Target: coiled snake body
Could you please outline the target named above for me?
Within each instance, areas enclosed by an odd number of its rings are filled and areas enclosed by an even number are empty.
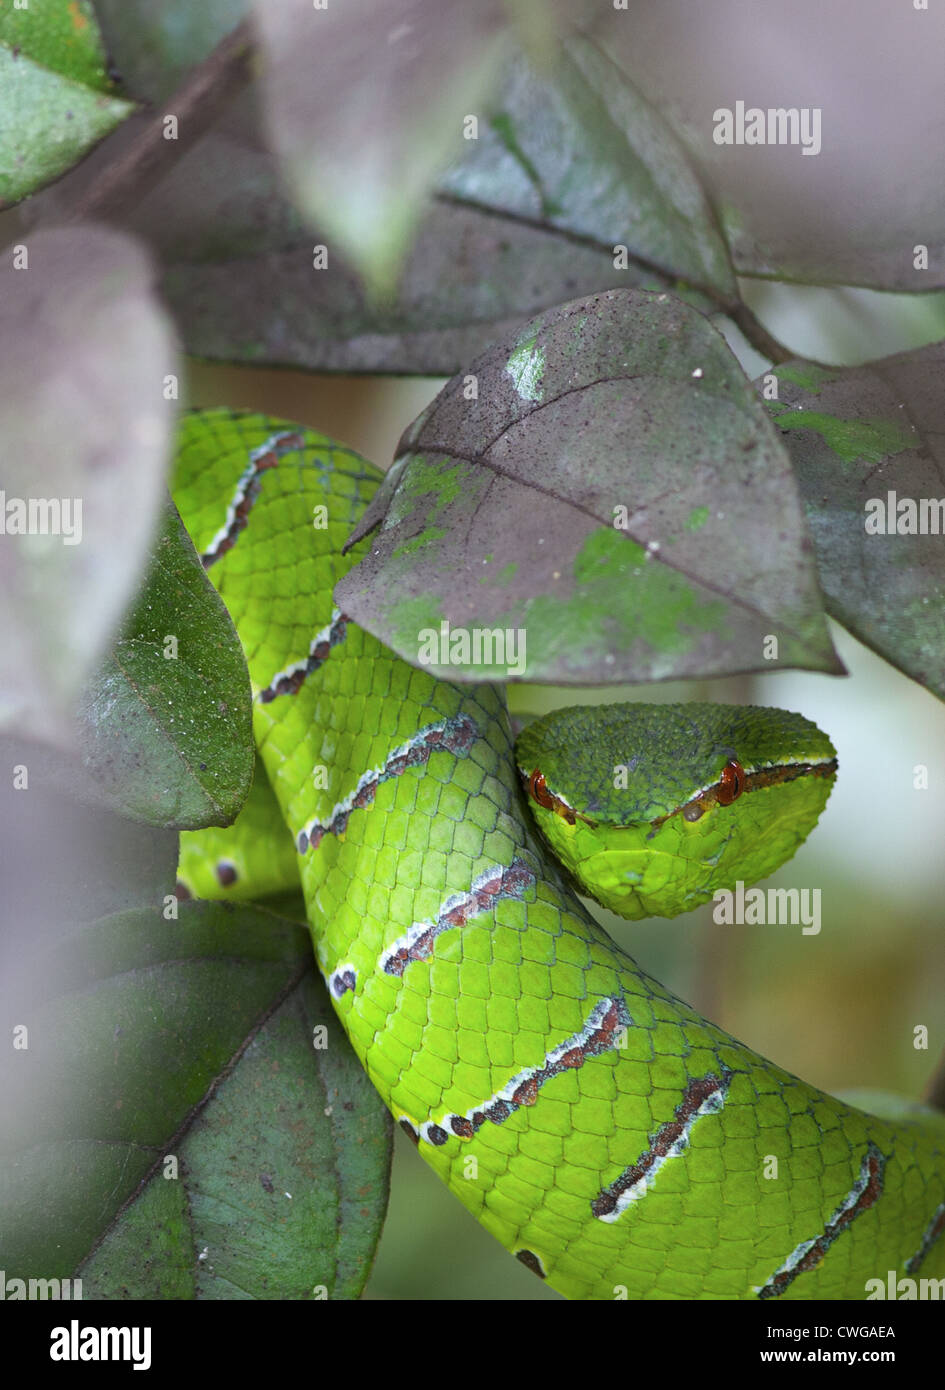
[[[174,484],[175,501],[244,644],[255,696],[253,729],[266,775],[234,828],[182,836],[181,875],[197,896],[255,896],[301,880],[319,966],[352,1045],[397,1122],[462,1203],[521,1261],[572,1298],[866,1298],[868,1280],[897,1274],[930,1278],[945,1275],[945,1120],[926,1110],[893,1121],[867,1115],[800,1081],[725,1034],[642,972],[590,917],[528,819],[522,776],[562,837],[595,820],[556,788],[548,767],[517,766],[501,689],[451,685],[407,664],[336,610],[331,591],[349,565],[340,550],[381,475],[357,456],[308,431],[257,416],[217,411],[188,416],[183,423]],[[727,796],[760,760],[716,738],[703,775],[668,815],[665,789],[652,799],[674,843],[727,813]],[[651,875],[637,915],[650,911],[673,876],[673,848],[654,859],[645,832],[627,847],[616,876]],[[767,834],[791,837],[791,787],[810,789],[813,779],[799,776],[746,792],[743,805],[778,807]],[[266,835],[272,786],[285,830],[279,840]],[[746,727],[761,744],[779,737],[778,711],[772,723]],[[827,760],[822,742],[793,762]]]

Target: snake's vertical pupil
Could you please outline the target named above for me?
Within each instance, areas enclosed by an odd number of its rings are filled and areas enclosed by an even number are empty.
[[[743,793],[745,782],[745,775],[743,767],[736,758],[731,758],[722,771],[717,798],[719,805],[726,806],[730,805]]]

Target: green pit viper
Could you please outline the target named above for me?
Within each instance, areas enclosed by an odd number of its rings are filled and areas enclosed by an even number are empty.
[[[319,967],[352,1046],[395,1119],[460,1201],[521,1262],[565,1296],[595,1299],[864,1299],[871,1278],[945,1275],[945,1117],[922,1107],[873,1117],[813,1088],[733,1039],[642,972],[585,910],[575,886],[628,916],[676,915],[736,882],[760,879],[791,855],[816,823],[837,766],[830,741],[806,719],[777,710],[701,704],[574,709],[528,726],[514,750],[502,687],[450,684],[408,664],[337,610],[332,589],[351,564],[342,547],[383,475],[352,452],[294,424],[221,410],[191,414],[183,420],[173,480],[174,501],[243,642],[254,693],[254,733],[261,767],[244,810],[232,828],[182,834],[179,889],[200,897],[253,898],[301,882]]]

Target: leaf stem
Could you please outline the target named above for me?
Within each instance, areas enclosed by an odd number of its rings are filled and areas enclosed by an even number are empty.
[[[936,1070],[931,1079],[924,1098],[926,1105],[945,1113],[945,1054],[944,1052]]]
[[[752,347],[775,365],[796,356],[768,331],[745,302],[739,298],[719,306],[738,328]]]
[[[70,220],[111,220],[139,201],[207,130],[250,77],[254,43],[250,24],[245,20],[222,40],[204,61],[189,72],[175,94],[168,100],[117,158],[106,165],[87,187],[70,214]],[[177,118],[176,138],[166,138],[166,119],[169,115]]]

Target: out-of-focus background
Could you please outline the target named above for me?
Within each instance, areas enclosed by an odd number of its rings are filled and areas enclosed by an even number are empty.
[[[945,972],[945,706],[834,626],[834,640],[850,674],[845,680],[801,671],[651,686],[584,689],[517,686],[509,693],[512,709],[537,714],[558,705],[590,701],[710,699],[778,705],[804,713],[829,733],[838,750],[841,773],[817,831],[771,884],[821,889],[822,930],[805,936],[799,926],[725,927],[713,924],[710,906],[676,920],[629,924],[596,909],[607,927],[643,967],[742,1040],[803,1078],[832,1092],[875,1086],[919,1097],[927,1084],[945,1042],[941,981]],[[366,1298],[557,1298],[514,1260],[460,1207],[398,1131],[390,1209]],[[401,432],[444,384],[440,379],[312,376],[304,373],[215,366],[190,360],[188,383],[190,405],[252,408],[304,423],[341,440],[386,469]],[[744,281],[742,290],[768,328],[798,355],[848,365],[945,337],[945,295],[901,296],[849,289],[826,290]],[[766,363],[735,338],[732,345],[751,377]],[[914,1029],[928,1027],[929,1050],[914,1047]]]

